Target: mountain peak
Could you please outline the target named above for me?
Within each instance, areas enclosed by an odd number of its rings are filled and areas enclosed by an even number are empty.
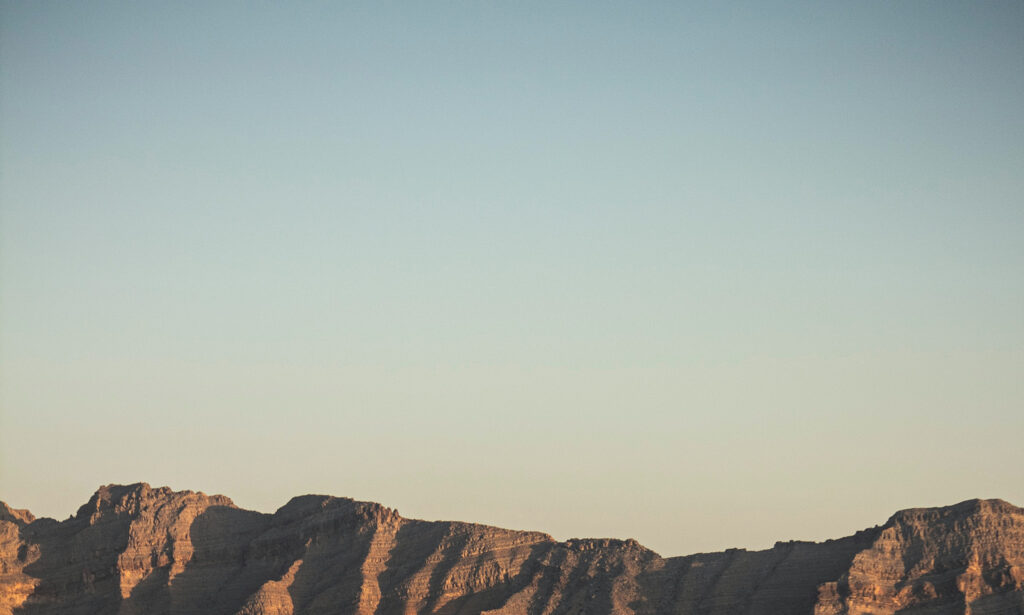
[[[1024,514],[1024,509],[1019,508],[1001,499],[976,499],[967,500],[948,506],[911,508],[898,511],[891,516],[886,525],[897,523],[932,523],[940,521],[953,522],[980,517]]]
[[[19,526],[28,524],[36,519],[28,509],[15,509],[11,507],[4,502],[0,501],[0,521],[5,521],[17,524]]]
[[[177,492],[166,486],[152,488],[148,483],[140,482],[126,485],[112,484],[100,486],[88,501],[76,511],[74,518],[92,523],[107,515],[132,517],[138,515],[146,508],[165,504],[175,499],[188,498],[194,496],[201,498],[211,498],[218,505],[234,507],[233,501],[224,496],[207,496],[201,492],[185,491]]]

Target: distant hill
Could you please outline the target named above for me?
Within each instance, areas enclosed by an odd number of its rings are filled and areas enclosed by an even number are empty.
[[[1024,614],[1024,510],[1000,500],[973,500],[947,507],[899,511],[881,526],[822,543],[782,542],[765,551],[739,550],[665,558],[632,540],[576,539],[560,543],[543,533],[508,530],[468,523],[410,520],[379,504],[315,495],[296,497],[272,515],[238,509],[228,497],[135,484],[103,486],[69,520],[38,519],[0,503],[0,614],[223,614],[227,615],[398,614],[692,614],[696,615],[773,614]]]

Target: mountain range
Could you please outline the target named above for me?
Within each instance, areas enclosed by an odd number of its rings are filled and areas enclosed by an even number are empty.
[[[820,543],[789,541],[759,552],[740,549],[665,558],[632,540],[576,539],[560,542],[545,533],[509,530],[471,523],[407,519],[379,504],[321,495],[297,496],[271,515],[237,508],[228,497],[140,484],[102,486],[73,516],[61,522],[0,504],[0,615],[43,614],[405,615],[422,614],[561,615],[565,614],[706,615],[761,614],[855,615],[1024,614],[1024,510],[1001,500],[972,500],[945,507],[902,510],[880,525]]]

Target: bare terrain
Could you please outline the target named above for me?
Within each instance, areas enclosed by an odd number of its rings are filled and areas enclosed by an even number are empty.
[[[0,503],[0,614],[223,614],[227,615],[398,614],[718,614],[1024,614],[1024,510],[1000,500],[973,500],[946,507],[900,511],[879,526],[824,543],[782,542],[765,551],[736,550],[665,558],[631,540],[591,539],[560,542],[543,533],[509,530],[468,523],[411,520],[380,504],[326,496],[297,496],[272,515],[239,509],[227,497],[139,484],[102,486],[69,520],[38,519]]]

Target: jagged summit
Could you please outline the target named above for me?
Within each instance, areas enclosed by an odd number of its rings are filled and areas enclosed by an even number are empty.
[[[20,525],[24,525],[32,522],[36,519],[29,510],[19,509],[13,509],[5,503],[0,500],[0,521],[6,521]]]
[[[784,541],[765,551],[731,550],[665,559],[633,540],[580,539],[558,542],[548,535],[459,522],[410,520],[384,505],[324,495],[297,496],[271,515],[239,509],[227,497],[139,484],[102,486],[72,517],[60,523],[0,504],[0,614],[54,613],[283,615],[350,613],[379,615],[415,613],[474,614],[662,614],[807,613],[816,615],[922,613],[1024,613],[1024,510],[1001,500],[970,500],[946,507],[908,509],[895,513],[885,524],[822,543]]]

